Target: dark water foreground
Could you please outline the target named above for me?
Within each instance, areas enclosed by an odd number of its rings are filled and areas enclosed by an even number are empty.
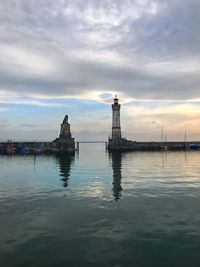
[[[80,148],[80,154],[72,157],[39,156],[35,158],[31,156],[0,157],[0,266],[38,267],[55,266],[85,267],[89,266],[102,267],[142,266],[163,267],[187,267],[200,266],[200,152],[181,152],[129,153],[110,156],[104,151],[104,145],[82,144]]]

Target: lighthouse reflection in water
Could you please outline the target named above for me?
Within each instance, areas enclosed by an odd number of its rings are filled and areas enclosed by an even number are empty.
[[[122,153],[118,152],[114,153],[111,153],[110,156],[112,160],[113,178],[113,185],[112,192],[113,190],[113,195],[116,201],[118,201],[122,195],[122,188],[121,184],[122,174]]]
[[[119,152],[115,153],[110,153],[109,155],[109,159],[111,162],[113,174],[113,183],[112,181],[113,188],[112,186],[113,196],[116,202],[117,201],[118,201],[122,195],[122,188],[121,184],[122,174],[122,169],[121,164],[123,153]],[[75,160],[75,153],[71,153],[71,154],[60,155],[56,157],[60,170],[60,179],[63,183],[62,184],[64,188],[68,187],[68,183],[70,178],[71,165],[73,165]]]
[[[0,225],[1,234],[0,243],[0,266],[40,266],[44,267],[63,266],[90,267],[112,266],[169,267],[174,266],[189,267],[200,267],[199,249],[200,245],[200,164],[200,152],[159,152],[111,153],[106,152],[104,144],[80,144],[80,153],[66,156],[39,156],[35,158],[31,156],[25,156],[1,157],[0,191],[0,212],[1,216]]]

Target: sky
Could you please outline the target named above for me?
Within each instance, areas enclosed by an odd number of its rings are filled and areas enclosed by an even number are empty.
[[[26,141],[30,140],[47,141],[55,139],[59,135],[60,125],[66,113],[69,115],[72,134],[78,141],[91,140],[106,140],[111,130],[111,122],[112,114],[111,105],[114,95],[118,95],[121,106],[121,124],[123,137],[139,141],[159,141],[161,137],[161,129],[163,128],[168,140],[183,140],[186,130],[188,140],[200,140],[200,0],[194,0],[55,0],[0,0],[0,140],[5,141],[9,139]]]

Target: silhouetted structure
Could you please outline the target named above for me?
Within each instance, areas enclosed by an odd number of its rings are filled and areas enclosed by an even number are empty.
[[[64,118],[62,123],[61,126],[59,138],[56,138],[53,142],[53,146],[54,152],[71,152],[75,151],[75,142],[74,138],[71,137],[70,125],[68,121],[68,116],[67,114]]]

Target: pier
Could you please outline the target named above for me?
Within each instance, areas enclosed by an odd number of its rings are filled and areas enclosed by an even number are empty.
[[[143,142],[128,140],[127,139],[122,137],[121,131],[120,116],[120,111],[121,105],[119,104],[119,100],[117,96],[117,94],[114,99],[114,103],[112,105],[112,132],[111,137],[109,136],[108,140],[108,144],[106,145],[109,152],[120,151],[164,151],[168,150],[173,151],[195,150],[199,150],[200,148],[200,141],[174,141],[162,142],[164,141],[157,142],[151,141],[153,142]]]
[[[113,141],[108,142],[108,144],[107,148],[110,152],[119,151],[179,151],[200,150],[200,141],[196,141],[180,142],[175,141],[163,143],[157,142],[137,142],[126,140],[121,139],[120,141],[116,142],[111,142]]]
[[[60,154],[70,153],[74,153],[75,151],[79,151],[79,142],[74,143],[74,145],[72,149],[70,148],[65,149],[61,148],[55,148],[55,146],[53,142],[41,141],[10,141],[10,140],[6,142],[0,142],[0,154],[47,154],[57,154],[62,153]],[[10,151],[10,153],[6,153],[8,152],[7,149],[9,145],[12,145],[13,151]]]
[[[17,154],[21,147],[27,148],[24,154],[49,154],[68,153],[75,152],[75,151],[79,152],[81,143],[87,144],[93,143],[94,145],[97,143],[102,143],[109,152],[114,152],[121,151],[119,152],[138,151],[150,151],[148,152],[155,151],[183,151],[200,150],[200,141],[176,142],[175,141],[162,143],[158,142],[137,142],[120,139],[122,141],[113,143],[111,142],[83,142],[75,142],[75,150],[59,150],[55,148],[52,142],[38,141],[40,142],[34,141],[29,141],[21,142],[23,141],[14,142],[8,141],[10,142],[0,142],[0,154],[7,154],[7,148],[9,144],[12,144],[14,153],[12,154]]]

